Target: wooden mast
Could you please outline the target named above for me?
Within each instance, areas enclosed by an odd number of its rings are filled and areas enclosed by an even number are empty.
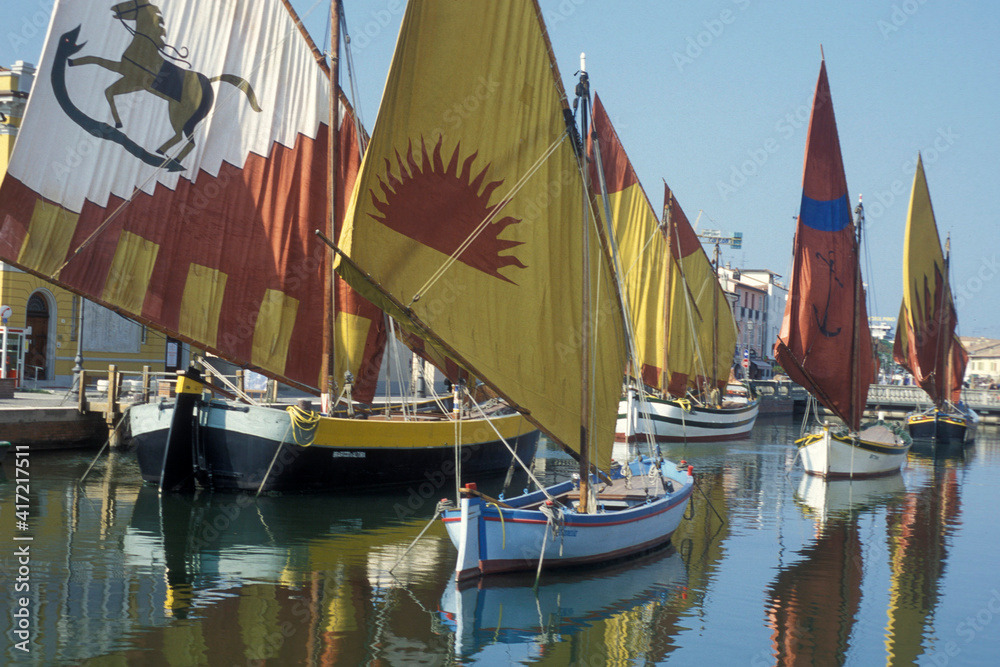
[[[864,409],[864,405],[857,405],[858,387],[861,361],[860,356],[860,322],[861,280],[860,249],[864,219],[863,205],[859,195],[859,203],[855,210],[856,220],[854,255],[854,315],[852,329],[852,342],[850,370],[851,374],[851,394],[849,415],[851,422],[848,426],[853,430],[855,422],[860,424],[860,419]]]
[[[336,170],[338,158],[339,128],[339,57],[340,27],[340,0],[331,0],[331,26],[329,120],[329,140],[327,174],[328,212],[326,235],[332,239],[337,239],[336,218]],[[323,322],[323,351],[321,371],[321,397],[322,411],[331,414],[337,389],[337,380],[334,376],[335,372],[335,356],[336,340],[335,331],[337,304],[336,275],[333,268],[335,253],[328,247],[325,260],[326,278],[324,285],[324,302],[327,310]]]
[[[937,405],[939,409],[944,405],[951,402],[953,362],[952,348],[954,344],[954,333],[945,323],[946,312],[948,308],[951,294],[950,285],[950,233],[946,239],[944,253],[944,276],[942,293],[938,299],[941,303],[937,317],[939,346],[943,346],[945,351],[944,386],[943,396],[938,397]],[[952,321],[948,317],[948,322]]]
[[[580,496],[578,508],[579,513],[589,513],[590,479],[590,385],[589,381],[591,352],[590,287],[589,206],[590,202],[589,171],[584,165],[582,172],[584,181],[582,225],[583,224],[583,273],[581,344],[581,387],[580,468]],[[581,137],[584,142],[588,134],[589,79],[586,71],[585,54],[581,53],[580,78],[576,91],[578,100],[582,98],[581,121]],[[578,151],[586,161],[583,145]]]

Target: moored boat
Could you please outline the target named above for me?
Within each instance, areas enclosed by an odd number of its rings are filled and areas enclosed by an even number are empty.
[[[736,402],[726,395],[737,337],[735,320],[712,264],[672,191],[665,185],[663,221],[658,219],[599,97],[595,95],[591,149],[591,178],[604,189],[605,212],[610,222],[619,259],[620,280],[629,318],[628,325],[636,358],[626,392],[620,401],[615,436],[618,443],[723,441],[749,436],[759,411],[759,401],[745,393]]]
[[[905,419],[910,435],[915,438],[947,444],[969,442],[975,438],[979,420],[975,411],[961,402],[961,391],[969,356],[956,333],[957,315],[950,287],[950,239],[942,249],[921,156],[918,156],[910,200],[904,242],[903,295],[893,349],[894,360],[913,375],[915,381],[928,395],[933,405],[929,408],[908,414]]]
[[[489,573],[603,562],[641,552],[667,542],[682,518],[694,485],[692,472],[655,456],[612,467],[615,420],[629,349],[613,254],[603,222],[593,216],[582,135],[586,137],[590,92],[583,62],[576,104],[584,121],[582,131],[576,125],[551,50],[537,2],[458,3],[412,0],[407,5],[380,110],[339,240],[337,271],[358,290],[426,342],[476,377],[581,462],[578,478],[546,487],[534,478],[535,490],[511,499],[484,497],[473,484],[464,486],[456,507],[438,509],[458,552],[456,576],[463,579]],[[485,80],[494,88],[456,130],[441,131],[440,119]],[[467,26],[481,26],[487,32],[470,33]]]
[[[819,423],[818,430],[795,441],[806,473],[822,477],[863,477],[890,474],[899,470],[913,442],[907,434],[882,422],[861,427],[869,387],[875,375],[875,362],[860,267],[859,252],[864,215],[860,201],[856,210],[857,226],[852,218],[842,157],[824,59],[818,76],[807,138],[803,179],[803,192],[793,248],[793,269],[782,327],[775,348],[775,356],[789,376],[847,425],[836,432],[829,422]]]
[[[537,428],[502,404],[483,406],[485,416],[465,419],[459,422],[433,415],[374,414],[364,419],[314,415],[291,408],[249,405],[220,399],[200,399],[196,417],[197,435],[186,447],[191,456],[171,464],[182,468],[169,476],[171,486],[193,482],[205,488],[255,491],[330,491],[431,482],[437,492],[456,476],[467,479],[506,472],[511,466],[512,452],[526,462],[533,458],[539,437]],[[173,402],[139,404],[130,408],[130,423],[137,459],[144,481],[161,484],[173,411]],[[460,461],[456,464],[455,431],[460,430]]]
[[[329,251],[316,236],[317,228],[336,237],[367,138],[339,84],[338,73],[308,36],[288,3],[274,0],[234,3],[225,14],[229,26],[220,26],[217,7],[189,0],[156,3],[121,2],[110,7],[94,3],[60,3],[55,8],[33,91],[0,193],[0,216],[4,221],[0,259],[198,349],[320,398],[321,409],[302,418],[316,424],[317,449],[298,448],[290,416],[280,410],[209,399],[197,383],[178,393],[178,399],[131,409],[131,431],[145,479],[170,490],[197,480],[212,488],[249,488],[255,479],[285,490],[405,483],[442,470],[437,448],[454,442],[455,423],[447,413],[405,420],[350,420],[333,417],[338,408],[372,403],[387,335],[384,313],[334,276]],[[505,448],[482,415],[471,414],[460,442],[487,451],[488,470]],[[515,438],[524,456],[538,435],[517,425],[523,420],[500,415],[504,436]],[[77,165],[56,180],[39,165],[87,146]],[[176,45],[200,45],[183,68],[172,60]],[[296,463],[281,467],[276,454],[297,451]],[[128,113],[120,114],[115,100],[128,93]],[[356,474],[363,459],[374,478]],[[333,26],[341,26],[339,11],[332,12]],[[340,54],[339,39],[328,52]]]
[[[878,422],[865,424],[855,431],[823,424],[819,430],[795,441],[799,449],[798,454],[807,473],[827,478],[860,478],[896,474],[905,460],[913,442],[900,429],[888,423]]]
[[[922,440],[928,440],[944,444],[968,443],[974,441],[980,420],[978,414],[970,407],[962,403],[953,404],[949,402],[941,407],[933,406],[924,410],[907,414],[905,418],[906,425],[912,438]]]

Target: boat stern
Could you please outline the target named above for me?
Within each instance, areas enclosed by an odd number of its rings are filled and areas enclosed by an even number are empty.
[[[456,582],[479,576],[481,572],[480,561],[480,541],[482,508],[483,502],[479,497],[463,497],[460,501],[460,505],[458,509],[446,511],[443,518],[450,537],[458,552],[455,570]]]

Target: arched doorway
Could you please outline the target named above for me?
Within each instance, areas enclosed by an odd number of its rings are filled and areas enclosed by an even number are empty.
[[[31,327],[32,333],[25,359],[25,380],[36,379],[42,381],[49,380],[49,367],[47,354],[48,344],[49,323],[50,319],[48,301],[42,293],[36,292],[29,297],[26,309],[26,326]]]

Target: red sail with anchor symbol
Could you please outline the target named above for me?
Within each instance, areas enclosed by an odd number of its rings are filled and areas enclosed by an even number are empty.
[[[775,356],[791,378],[805,388],[853,429],[858,429],[865,406],[868,389],[876,373],[858,257],[858,245],[853,222],[832,101],[824,62],[821,66],[815,94],[806,147],[801,208],[798,218],[793,250],[793,267],[783,324],[775,348]]]

